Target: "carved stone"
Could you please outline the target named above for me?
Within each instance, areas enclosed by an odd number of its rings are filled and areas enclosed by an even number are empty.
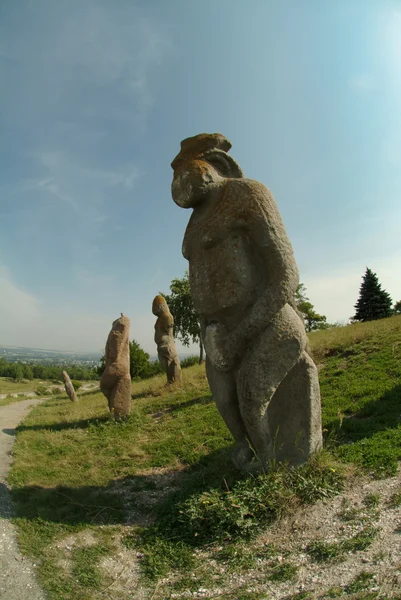
[[[163,296],[159,295],[153,299],[152,310],[153,314],[158,317],[155,326],[155,333],[154,340],[157,346],[159,361],[166,373],[168,384],[182,382],[182,377],[181,368],[179,359],[174,340],[173,333],[174,319]]]
[[[100,381],[100,389],[107,399],[110,412],[114,412],[115,420],[130,415],[131,401],[130,353],[129,350],[129,342],[130,322],[129,318],[121,314],[121,317],[114,321],[109,335],[107,340],[105,352],[105,368]]]
[[[72,402],[77,402],[78,400],[76,393],[70,378],[66,371],[62,371],[62,376],[64,381],[65,389],[66,392]]]
[[[237,443],[233,452],[234,463],[241,469],[267,468],[270,461],[286,461],[292,465],[303,463],[322,446],[320,394],[317,369],[308,353],[305,328],[295,308],[294,296],[299,279],[293,251],[275,201],[269,190],[259,182],[244,178],[241,168],[227,152],[232,145],[222,134],[201,134],[181,141],[181,150],[172,163],[173,171],[172,198],[180,207],[193,209],[183,240],[183,255],[188,259],[191,291],[194,305],[200,316],[201,330],[206,352],[206,371],[211,390],[219,411]]]

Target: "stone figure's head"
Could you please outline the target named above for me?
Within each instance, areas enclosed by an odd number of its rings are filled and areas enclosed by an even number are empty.
[[[152,312],[155,316],[159,316],[163,313],[168,311],[168,307],[165,298],[161,295],[157,295],[154,299],[152,305]]]
[[[121,317],[115,320],[112,325],[112,330],[114,331],[118,331],[122,332],[128,326],[129,326],[130,322],[129,318],[121,313]]]
[[[172,186],[172,196],[175,203],[184,208],[190,208],[195,206],[204,199],[205,195],[217,187],[227,178],[239,178],[244,177],[241,169],[234,159],[226,153],[231,147],[229,140],[219,133],[211,134],[204,133],[186,139],[181,142],[181,150],[171,164],[174,171]]]

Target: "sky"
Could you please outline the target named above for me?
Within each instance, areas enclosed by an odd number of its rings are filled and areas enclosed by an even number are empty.
[[[401,0],[204,0],[200,2],[184,0],[2,0],[0,16],[0,344],[79,351],[102,351],[113,320],[122,312],[131,318],[131,336],[147,351],[155,355],[151,306],[155,294],[168,291],[171,280],[184,274],[187,264],[180,250],[190,211],[179,208],[171,199],[171,161],[178,152],[181,139],[203,132],[221,132],[234,144],[230,152],[248,177],[265,183],[274,194],[295,252],[301,279],[316,310],[333,322],[351,318],[366,266],[373,270],[394,301],[401,299]]]

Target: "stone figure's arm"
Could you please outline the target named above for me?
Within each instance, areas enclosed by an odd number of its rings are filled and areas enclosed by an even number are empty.
[[[261,283],[264,282],[264,287],[256,301],[248,310],[242,319],[231,332],[223,333],[219,325],[208,327],[204,338],[210,340],[204,344],[217,348],[216,356],[219,368],[223,370],[229,370],[244,352],[248,344],[266,328],[280,309],[288,302],[292,303],[299,279],[298,271],[291,244],[285,231],[283,223],[274,199],[266,187],[256,182],[251,182],[249,197],[242,203],[243,209],[238,216],[241,229],[245,230],[262,264]]]
[[[291,244],[285,230],[276,202],[267,188],[261,184],[255,182],[252,191],[250,202],[247,208],[244,223],[245,228],[258,254],[260,255],[265,273],[261,273],[266,282],[264,291],[233,332],[239,343],[246,343],[260,333],[271,321],[279,310],[288,302],[292,302],[299,280],[299,275]]]
[[[164,335],[169,335],[173,336],[173,332],[174,320],[171,314],[166,314],[161,315],[160,320],[161,318],[162,331]]]

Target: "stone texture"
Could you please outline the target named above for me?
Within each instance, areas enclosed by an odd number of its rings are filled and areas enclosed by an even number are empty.
[[[174,340],[173,333],[174,319],[163,296],[159,295],[153,299],[152,310],[153,314],[158,317],[155,326],[155,333],[154,340],[157,346],[158,352],[158,356],[160,363],[166,372],[168,384],[182,382],[182,376],[180,363]]]
[[[244,178],[241,168],[227,152],[232,144],[220,134],[202,134],[185,140],[181,144],[181,151],[172,163],[174,174],[172,189],[173,200],[182,208],[193,208],[183,241],[183,254],[188,259],[192,299],[200,317],[202,337],[205,345],[207,377],[219,411],[237,443],[233,453],[234,463],[241,469],[267,468],[270,460],[288,461],[292,465],[301,463],[322,447],[320,394],[317,369],[309,355],[305,327],[296,310],[294,296],[299,279],[293,251],[275,201],[269,190],[259,182]]]
[[[105,368],[100,381],[100,389],[107,398],[110,412],[114,412],[115,420],[130,415],[131,399],[130,355],[129,350],[129,344],[130,322],[129,318],[121,314],[121,317],[114,321],[109,335],[107,340],[105,352]]]
[[[72,402],[77,402],[78,400],[76,393],[70,378],[66,371],[62,371],[62,376],[64,381],[65,389],[66,392]]]

